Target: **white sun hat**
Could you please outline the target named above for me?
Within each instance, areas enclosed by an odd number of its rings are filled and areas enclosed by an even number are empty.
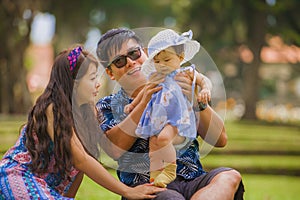
[[[197,41],[192,39],[193,34],[191,30],[185,32],[180,35],[173,30],[169,29],[166,29],[159,32],[154,36],[151,39],[148,44],[147,50],[148,52],[148,58],[144,63],[142,67],[142,72],[147,76],[152,73],[156,71],[154,64],[153,59],[159,52],[169,47],[184,44],[184,58],[180,65],[184,64],[186,62],[190,61],[200,49],[200,43]]]

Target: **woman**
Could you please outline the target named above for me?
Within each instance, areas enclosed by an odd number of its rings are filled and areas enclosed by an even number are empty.
[[[162,190],[148,184],[132,188],[125,185],[118,181],[108,173],[106,169],[96,160],[99,154],[97,140],[93,139],[99,137],[100,131],[96,129],[96,122],[93,127],[84,122],[94,122],[93,119],[89,113],[95,111],[92,103],[100,87],[97,75],[98,64],[95,58],[79,46],[71,50],[67,50],[62,52],[57,56],[53,65],[49,82],[44,92],[38,99],[28,115],[28,122],[22,127],[20,136],[15,145],[8,150],[0,162],[0,199],[65,199],[74,198],[82,180],[84,173],[100,185],[118,194],[134,199],[153,198],[153,194]],[[89,138],[85,133],[90,133]]]

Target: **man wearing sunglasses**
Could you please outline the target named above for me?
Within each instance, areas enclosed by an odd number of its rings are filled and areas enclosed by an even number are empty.
[[[107,66],[107,68],[110,68],[112,63],[113,64],[118,68],[121,68],[125,66],[127,63],[127,58],[129,58],[133,61],[134,61],[141,57],[141,47],[139,46],[132,49],[129,49],[127,54],[126,55],[122,55],[118,56],[111,61]]]
[[[134,32],[128,29],[120,28],[110,30],[103,35],[98,42],[97,51],[97,55],[111,80],[115,80],[119,83],[121,87],[120,91],[100,99],[97,104],[98,116],[101,123],[101,127],[110,142],[106,142],[102,146],[111,157],[118,161],[119,166],[117,172],[119,179],[124,183],[130,186],[134,186],[146,183],[149,183],[149,141],[144,139],[135,137],[135,130],[142,114],[152,94],[162,89],[156,85],[164,80],[161,74],[155,74],[147,81],[145,76],[141,71],[141,67],[147,58],[147,56],[143,50],[141,42]],[[243,194],[244,190],[240,174],[236,170],[229,168],[218,168],[208,172],[204,171],[200,162],[199,155],[199,145],[197,140],[194,140],[177,159],[177,176],[176,180],[167,185],[168,190],[159,193],[155,199],[243,199]],[[212,109],[208,104],[203,107],[198,109],[200,117],[199,134],[205,141],[217,147],[225,146],[227,139],[223,122]],[[178,74],[175,78],[182,90],[187,96],[191,94],[191,89],[192,81],[184,74]],[[136,97],[139,92],[143,92],[143,97],[139,104],[128,115],[124,113],[124,107],[128,104]],[[210,131],[208,133],[208,127],[210,127]]]

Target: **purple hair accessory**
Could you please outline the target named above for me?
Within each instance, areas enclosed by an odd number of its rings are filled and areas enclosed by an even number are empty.
[[[70,68],[70,69],[72,72],[75,67],[77,62],[77,60],[79,56],[82,51],[82,49],[79,45],[79,47],[77,47],[72,50],[71,51],[68,56],[67,59],[68,57]]]

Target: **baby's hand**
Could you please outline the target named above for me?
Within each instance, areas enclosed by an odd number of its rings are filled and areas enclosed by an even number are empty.
[[[125,114],[129,114],[134,108],[135,107],[131,104],[127,104],[124,108],[124,112]]]
[[[207,104],[210,100],[211,102],[211,91],[208,89],[202,89],[199,94],[197,100],[198,98],[198,102],[201,102]]]

